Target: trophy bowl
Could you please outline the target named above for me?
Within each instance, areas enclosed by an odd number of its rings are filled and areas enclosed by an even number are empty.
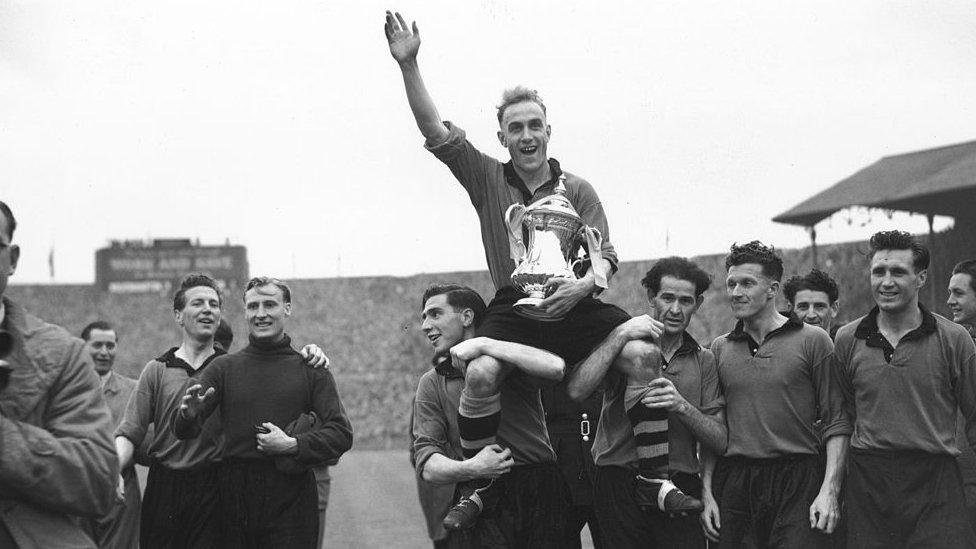
[[[580,217],[564,195],[565,188],[561,180],[556,189],[556,194],[546,197],[527,207],[518,204],[511,206],[506,214],[513,258],[518,264],[511,276],[512,285],[527,296],[514,303],[515,312],[524,317],[547,322],[554,322],[562,319],[536,307],[553,291],[546,283],[553,278],[576,280],[572,264],[581,245],[584,226]]]

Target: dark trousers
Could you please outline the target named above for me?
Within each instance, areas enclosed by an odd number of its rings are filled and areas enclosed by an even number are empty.
[[[279,472],[275,467],[274,460],[228,460],[220,464],[218,471],[220,530],[222,546],[229,549],[302,548],[315,549],[318,541],[318,497],[315,479],[311,470],[297,475]]]
[[[591,297],[584,297],[562,320],[555,322],[545,322],[526,318],[517,314],[513,308],[514,302],[525,296],[511,287],[507,287],[499,290],[489,305],[477,330],[477,335],[504,341],[519,343],[550,351],[564,359],[567,365],[573,365],[585,358],[599,345],[614,328],[630,319],[630,315],[618,307]]]
[[[919,452],[893,451],[865,451],[851,448],[845,496],[848,519],[848,546],[852,548],[888,548],[907,547],[962,548],[976,547],[976,538],[969,523],[960,473],[954,457],[947,455],[936,455]]]
[[[697,515],[671,518],[666,513],[641,510],[637,503],[634,482],[637,471],[624,467],[596,467],[594,482],[595,496],[594,505],[606,545],[614,549],[661,548],[686,549],[704,549],[705,540]],[[701,497],[701,481],[696,475],[677,473],[672,476],[672,480],[684,493],[697,497]]]
[[[140,527],[140,548],[145,549],[211,549],[218,546],[219,536],[217,528],[217,491],[216,468],[209,465],[199,470],[187,471],[169,469],[155,462],[150,466],[142,508]]]
[[[493,491],[492,503],[488,504],[472,529],[453,532],[450,538],[450,546],[468,549],[476,548],[507,549],[560,549],[564,547],[562,541],[569,502],[568,490],[561,473],[555,463],[517,466],[512,468],[510,472],[497,479],[489,490]]]
[[[722,458],[715,469],[713,492],[720,509],[721,526],[719,548],[737,548],[743,546],[744,540],[749,540],[751,545],[760,549],[770,547],[787,549],[826,548],[831,547],[831,538],[810,526],[809,509],[820,490],[824,474],[823,462],[817,455],[796,455],[770,459]]]

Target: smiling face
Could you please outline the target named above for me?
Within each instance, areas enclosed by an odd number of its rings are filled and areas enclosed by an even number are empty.
[[[421,314],[422,322],[421,328],[433,349],[435,356],[446,353],[450,348],[464,340],[466,329],[472,328],[474,314],[471,309],[456,310],[448,301],[447,294],[440,294],[429,297]]]
[[[541,106],[533,101],[523,101],[508,106],[504,111],[498,134],[499,142],[508,149],[515,167],[522,172],[533,173],[543,168],[547,160],[547,144],[550,138],[551,130]]]
[[[727,286],[727,293],[731,301],[731,307],[733,315],[736,319],[743,320],[755,317],[770,307],[774,307],[776,293],[780,283],[768,277],[762,272],[762,266],[756,263],[745,263],[740,265],[734,265],[729,268],[726,282]]]
[[[837,302],[830,303],[827,293],[822,291],[805,289],[797,291],[794,300],[793,313],[806,324],[820,327],[829,332],[840,308]]]
[[[961,272],[951,276],[948,288],[949,295],[947,303],[952,313],[954,322],[972,326],[976,325],[976,291],[973,287],[973,280],[970,274]]]
[[[668,275],[661,277],[659,292],[653,296],[649,295],[649,300],[654,309],[654,318],[662,322],[664,326],[663,330],[666,335],[673,336],[679,336],[686,330],[693,315],[701,304],[704,296],[695,296],[696,287],[693,282]]]
[[[912,250],[888,250],[882,249],[875,252],[871,261],[870,283],[873,296],[880,310],[889,313],[901,313],[918,307],[918,291],[924,284],[927,274],[925,270],[916,272],[913,263]]]
[[[246,292],[244,297],[245,307],[245,316],[251,337],[264,341],[278,341],[284,336],[285,322],[291,313],[291,304],[285,302],[282,290],[273,284],[268,284],[261,286],[254,286]]]
[[[86,342],[86,350],[90,356],[96,372],[100,375],[104,375],[111,371],[113,367],[116,354],[117,342],[117,338],[114,330],[110,330],[92,329]]]
[[[197,341],[203,341],[212,340],[220,320],[221,309],[219,296],[215,290],[207,286],[197,286],[185,290],[185,304],[183,308],[175,313],[177,323],[181,325],[187,335]]]

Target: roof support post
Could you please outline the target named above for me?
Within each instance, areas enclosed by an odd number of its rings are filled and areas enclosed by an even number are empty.
[[[816,240],[817,235],[816,231],[815,226],[808,226],[807,229],[811,239],[811,248],[812,264],[812,268],[818,268],[818,252]]]

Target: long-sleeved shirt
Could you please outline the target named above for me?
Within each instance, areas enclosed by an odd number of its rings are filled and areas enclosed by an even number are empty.
[[[2,329],[13,343],[5,359],[9,370],[7,384],[0,393],[0,547],[41,548],[47,547],[84,546],[90,542],[71,515],[98,516],[109,509],[118,477],[118,462],[111,436],[112,419],[103,398],[99,380],[93,368],[83,357],[83,341],[69,335],[63,328],[46,323],[28,314],[17,304],[4,298]]]
[[[851,440],[851,447],[866,450],[917,450],[935,454],[959,455],[959,441],[956,437],[957,414],[960,409],[965,420],[968,439],[976,442],[976,345],[964,328],[921,307],[922,325],[907,334],[893,348],[877,327],[877,306],[867,315],[844,326],[838,331],[833,365],[843,398],[845,412],[853,418],[854,430]]]
[[[467,192],[471,201],[479,216],[483,244],[490,274],[497,291],[511,285],[510,277],[516,266],[511,254],[507,225],[504,217],[507,210],[513,204],[528,204],[553,194],[559,174],[565,174],[566,197],[574,207],[585,225],[598,229],[603,238],[601,248],[602,256],[610,262],[615,272],[617,263],[617,256],[610,241],[607,219],[598,195],[588,182],[574,175],[562,171],[557,161],[549,159],[553,177],[531,194],[510,163],[504,164],[480,151],[466,139],[464,131],[449,122],[444,122],[450,133],[444,142],[426,146],[438,159],[445,163]]]
[[[180,405],[185,388],[190,381],[196,379],[211,366],[216,358],[223,355],[223,351],[217,350],[197,370],[175,355],[177,348],[173,347],[159,357],[149,362],[143,370],[137,383],[136,393],[128,401],[123,421],[116,430],[116,436],[124,436],[137,447],[145,446],[146,437],[150,437],[147,453],[151,460],[169,469],[180,470],[195,470],[218,462],[221,457],[223,438],[218,417],[212,417],[202,424],[202,434],[193,440],[178,440],[172,428],[171,422]]]
[[[352,429],[338,394],[334,378],[328,370],[308,368],[300,354],[291,347],[291,339],[287,336],[277,342],[264,342],[254,339],[240,352],[219,357],[200,375],[198,381],[205,391],[212,387],[215,391],[207,400],[199,417],[189,420],[176,409],[174,429],[180,439],[193,438],[199,434],[202,422],[219,407],[225,440],[224,459],[273,459],[257,450],[255,426],[269,421],[282,429],[301,415],[311,411],[315,412],[319,422],[313,430],[291,435],[297,442],[296,460],[302,463],[315,464],[338,458],[352,446]]]
[[[841,398],[837,391],[832,391],[830,360],[833,346],[829,336],[823,329],[804,324],[792,315],[783,326],[769,333],[761,343],[755,341],[744,329],[741,320],[732,332],[716,338],[711,347],[717,366],[719,378],[726,402],[726,416],[729,434],[729,443],[726,455],[753,458],[773,458],[793,454],[818,454],[820,437],[814,422],[820,417],[824,426],[824,439],[851,433],[851,426],[843,412]]]

